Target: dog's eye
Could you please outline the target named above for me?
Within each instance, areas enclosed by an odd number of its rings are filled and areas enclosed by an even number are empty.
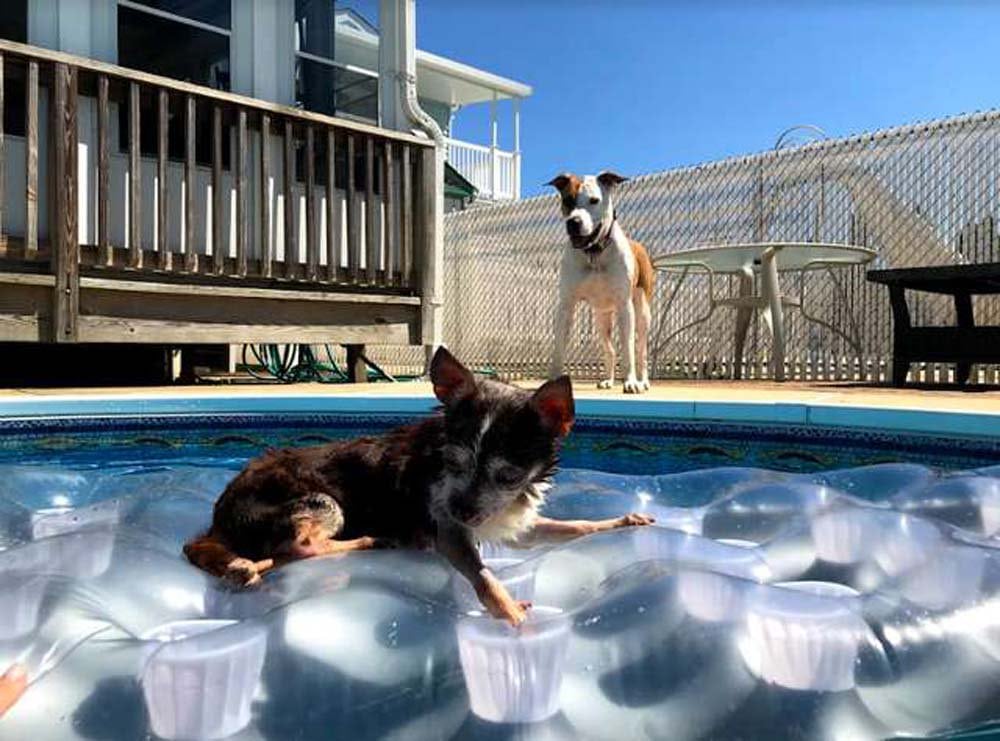
[[[494,479],[497,484],[504,486],[512,486],[517,484],[524,478],[524,472],[518,467],[510,465],[504,465],[494,472]]]
[[[599,203],[600,202],[600,198],[596,197],[590,197],[589,201],[591,205],[595,205]]]

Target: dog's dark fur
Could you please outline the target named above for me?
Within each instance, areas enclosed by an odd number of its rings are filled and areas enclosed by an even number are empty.
[[[186,555],[197,566],[246,586],[255,583],[273,566],[290,560],[390,545],[439,551],[469,580],[490,612],[516,623],[523,620],[526,605],[515,602],[481,562],[475,541],[496,539],[520,542],[542,539],[565,539],[601,529],[652,522],[639,514],[601,522],[556,522],[536,514],[556,467],[559,443],[573,424],[574,410],[571,385],[566,376],[549,382],[533,393],[494,381],[478,380],[443,348],[432,362],[431,376],[435,393],[444,405],[443,414],[380,436],[314,447],[271,451],[250,462],[228,485],[216,503],[210,532],[184,546]]]

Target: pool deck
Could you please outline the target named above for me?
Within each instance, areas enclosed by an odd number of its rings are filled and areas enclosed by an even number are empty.
[[[785,423],[981,436],[1000,439],[1000,388],[988,387],[903,388],[831,382],[703,381],[657,381],[649,393],[632,397],[615,390],[597,390],[592,382],[580,382],[575,386],[578,414],[592,416],[772,424]],[[66,389],[0,389],[0,419],[44,416],[279,413],[343,413],[356,414],[391,412],[404,414],[426,412],[434,405],[430,384],[415,382],[350,385],[301,384],[258,384]],[[530,388],[539,382],[523,382]]]

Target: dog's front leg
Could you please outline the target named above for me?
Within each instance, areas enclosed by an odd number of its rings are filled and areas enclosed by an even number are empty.
[[[644,390],[637,377],[636,370],[635,339],[636,322],[635,309],[630,298],[618,308],[619,332],[619,340],[625,355],[626,365],[626,377],[624,383],[624,393],[640,393]]]
[[[553,379],[563,375],[564,370],[566,346],[568,342],[572,326],[576,301],[574,296],[567,292],[561,292],[556,312],[554,328],[553,349],[548,378]]]
[[[561,543],[580,537],[619,528],[652,525],[656,518],[638,513],[631,513],[620,517],[603,520],[559,520],[542,517],[537,518],[531,530],[518,537],[518,544],[529,546],[550,543]]]
[[[459,525],[439,525],[436,544],[437,551],[443,556],[472,584],[480,601],[493,617],[504,619],[516,626],[524,622],[530,602],[514,600],[503,585],[483,563],[470,532]]]
[[[263,574],[275,566],[272,558],[256,561],[242,557],[232,551],[218,538],[210,534],[193,539],[182,548],[185,555],[192,564],[213,575],[221,577],[238,586],[253,586],[260,582]]]
[[[613,328],[615,317],[614,313],[610,311],[595,312],[600,340],[602,345],[606,375],[598,384],[598,388],[603,389],[613,388],[615,382],[616,358],[613,334]]]

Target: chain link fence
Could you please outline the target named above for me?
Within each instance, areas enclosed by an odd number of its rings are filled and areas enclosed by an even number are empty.
[[[840,335],[790,309],[786,316],[786,373],[789,378],[805,380],[884,380],[891,365],[891,315],[886,288],[865,281],[865,269],[1000,261],[1000,238],[995,227],[1000,208],[1000,112],[989,112],[880,131],[850,138],[823,141],[637,177],[622,185],[616,198],[620,224],[655,257],[700,245],[764,241],[829,242],[869,246],[879,254],[867,267],[814,271],[800,275],[808,313],[861,341],[860,357]],[[539,377],[546,372],[551,351],[560,257],[568,245],[554,195],[449,214],[445,221],[445,342],[465,362],[508,378]],[[710,320],[666,341],[675,330],[709,312],[707,275],[658,274],[650,339],[650,377],[727,377],[733,373],[734,323],[731,311],[718,309]],[[580,306],[569,345],[568,368],[578,378],[598,378],[601,358],[589,309]],[[746,341],[743,378],[768,377],[770,341],[760,316],[756,316]],[[956,318],[949,297],[910,294],[914,324],[952,324]],[[423,356],[417,351],[383,348],[373,354],[392,369],[411,370],[420,366]],[[911,380],[948,382],[953,378],[951,365],[912,365]],[[976,323],[1000,324],[1000,306],[996,300],[977,298]],[[798,296],[800,277],[791,273],[782,275],[784,293]],[[738,293],[738,278],[715,279],[716,292]],[[979,367],[977,381],[997,382],[998,367]]]

